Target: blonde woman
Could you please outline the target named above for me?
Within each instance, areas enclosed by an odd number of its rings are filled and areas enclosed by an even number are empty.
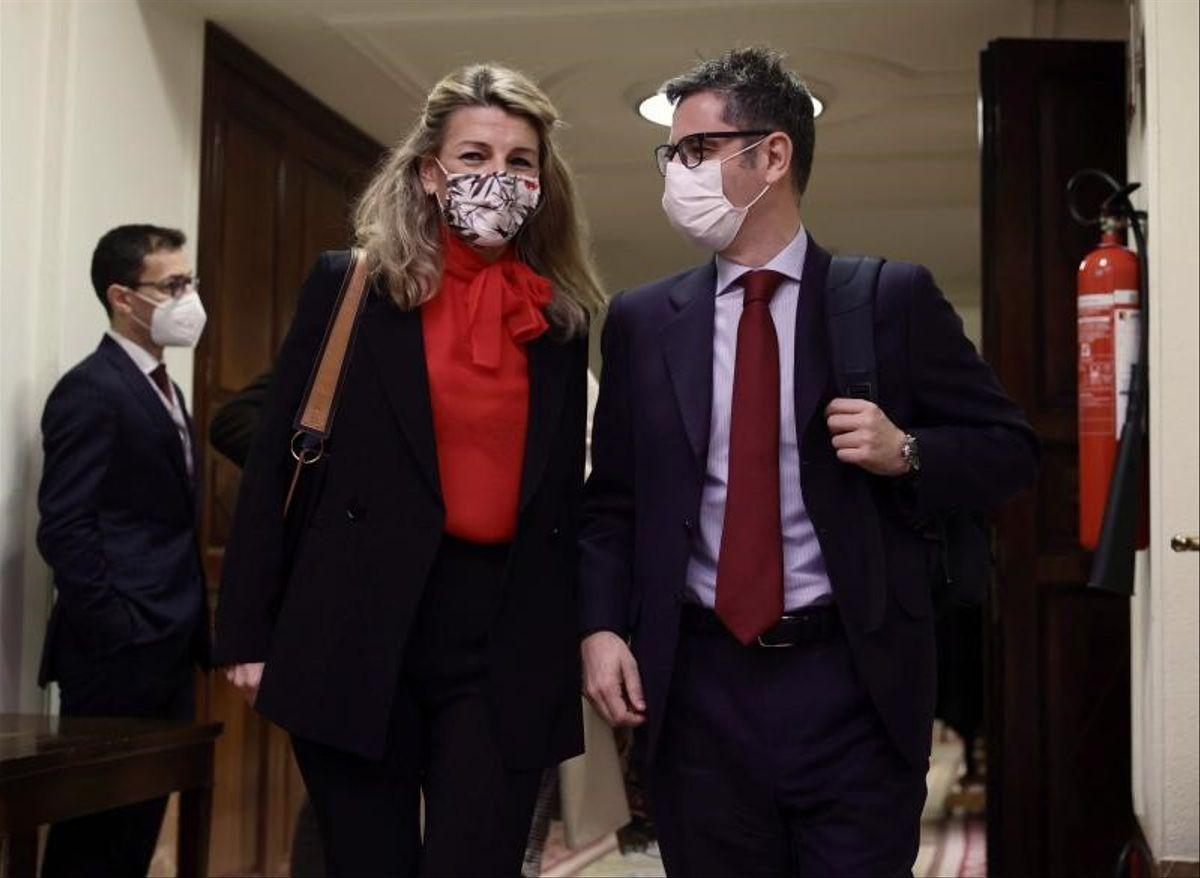
[[[262,714],[288,730],[320,824],[330,875],[517,875],[543,769],[582,751],[576,609],[576,534],[583,472],[588,318],[603,300],[586,250],[571,177],[553,141],[558,115],[542,90],[518,71],[478,64],[455,72],[436,85],[414,130],[391,154],[357,205],[356,236],[372,267],[372,287],[347,364],[327,456],[303,477],[286,524],[279,515],[290,485],[292,425],[348,265],[348,252],[323,254],[307,279],[293,324],[279,356],[260,430],[246,467],[225,565],[217,617],[216,660]],[[426,803],[423,839],[418,811],[422,792]]]

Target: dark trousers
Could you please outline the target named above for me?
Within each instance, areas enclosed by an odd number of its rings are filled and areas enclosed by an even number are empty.
[[[920,816],[925,796],[925,767],[907,764],[889,738],[854,670],[850,651],[840,630],[822,641],[783,648],[744,647],[722,630],[697,631],[685,629],[681,634],[664,734],[649,776],[651,807],[667,872],[673,876],[887,876],[909,875],[918,850]]]
[[[517,876],[520,871],[542,771],[511,772],[503,763],[485,690],[487,641],[499,608],[507,547],[479,546],[446,537],[425,589],[422,604],[410,638],[392,709],[387,753],[381,763],[294,736],[294,750],[319,822],[330,876]],[[420,833],[420,793],[425,798],[424,837]]]
[[[64,650],[56,660],[63,716],[135,717],[192,720],[195,713],[195,678],[187,640],[183,640],[128,647],[98,659],[79,652],[68,638],[64,638]],[[168,799],[160,798],[54,824],[49,832],[42,869],[43,878],[79,878],[83,876],[145,876],[152,858]]]

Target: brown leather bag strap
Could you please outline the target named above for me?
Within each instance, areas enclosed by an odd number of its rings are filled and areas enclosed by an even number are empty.
[[[362,251],[356,249],[351,252],[351,259],[329,324],[301,406],[294,425],[296,429],[315,434],[323,439],[329,436],[338,391],[340,386],[346,357],[364,299],[367,271],[367,261]]]
[[[329,436],[345,369],[345,363],[365,300],[368,261],[363,250],[354,249],[316,362],[294,423],[295,431],[291,443],[291,453],[296,462],[284,507],[285,517],[290,507],[302,468],[316,462],[323,456],[325,442]]]

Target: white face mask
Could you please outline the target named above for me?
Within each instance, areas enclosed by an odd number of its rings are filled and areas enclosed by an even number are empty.
[[[667,164],[662,205],[670,224],[685,237],[707,250],[718,252],[729,246],[736,236],[749,211],[770,188],[769,184],[748,204],[742,207],[734,206],[724,194],[722,170],[724,163],[756,147],[766,139],[762,139],[719,161],[703,161],[694,168],[687,168],[679,160]]]
[[[449,228],[470,244],[482,247],[500,247],[514,238],[537,207],[540,197],[540,181],[536,178],[501,172],[485,174],[475,173],[450,173],[434,158],[445,176],[447,196],[442,211]]]
[[[139,293],[135,294],[155,307],[149,327],[134,315],[133,319],[149,331],[153,343],[160,346],[195,347],[206,325],[207,315],[197,292],[189,290],[177,297],[165,302],[158,303]]]

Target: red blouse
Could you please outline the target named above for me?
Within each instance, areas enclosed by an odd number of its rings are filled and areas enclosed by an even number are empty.
[[[422,307],[422,325],[442,493],[446,511],[446,531],[455,537],[481,543],[510,542],[515,535],[529,406],[529,383],[526,344],[541,335],[549,326],[541,311],[551,300],[551,284],[508,251],[491,264],[454,234],[444,235],[445,264],[440,292]]]

